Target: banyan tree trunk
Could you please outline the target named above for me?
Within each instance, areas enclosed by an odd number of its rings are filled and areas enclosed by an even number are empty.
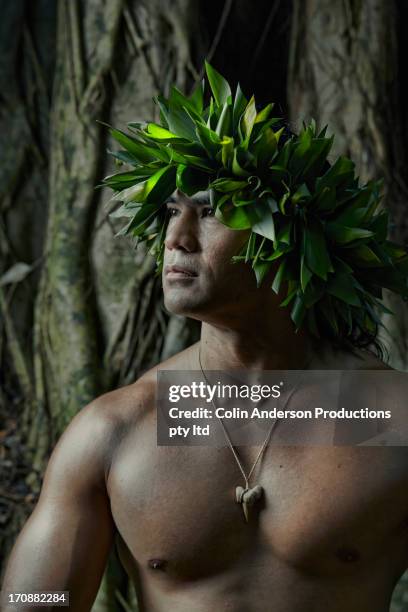
[[[167,93],[170,81],[184,89],[196,76],[191,55],[191,39],[197,40],[196,6],[186,0],[175,2],[145,2],[61,0],[33,8],[23,1],[5,10],[4,56],[9,63],[0,66],[4,95],[2,109],[7,111],[1,135],[6,153],[1,169],[3,179],[0,304],[5,345],[1,345],[6,384],[2,386],[2,416],[6,415],[6,443],[0,456],[5,478],[1,486],[2,548],[5,558],[36,500],[49,454],[65,427],[82,407],[104,391],[133,382],[141,372],[195,340],[200,332],[195,322],[168,315],[163,308],[160,281],[153,276],[154,262],[141,248],[133,252],[127,239],[114,239],[115,228],[109,220],[105,204],[109,194],[94,188],[111,169],[105,151],[109,143],[98,119],[124,126],[127,121],[154,116],[152,96],[162,90]],[[113,551],[93,610],[108,611],[124,610],[131,598],[126,577]],[[15,400],[16,412],[10,412],[9,401]],[[23,87],[14,87],[17,72]],[[56,57],[55,65],[46,66],[49,57]],[[45,27],[50,38],[43,42]]]
[[[401,100],[399,65],[404,38],[398,37],[399,29],[398,25],[400,6],[388,0],[368,0],[364,2],[321,0],[295,0],[291,38],[288,84],[288,98],[291,118],[295,128],[300,126],[302,120],[314,117],[322,127],[327,124],[329,133],[336,133],[334,155],[349,154],[356,163],[357,172],[362,182],[375,178],[385,177],[385,201],[390,210],[394,225],[391,229],[392,238],[403,243],[408,241],[407,202],[407,165],[406,128]],[[391,365],[402,370],[408,370],[408,308],[398,297],[387,293],[386,302],[396,316],[387,315],[383,322],[392,334],[381,336],[389,351]],[[397,587],[394,597],[393,610],[402,610],[402,600],[408,589],[408,574]]]
[[[336,155],[343,153],[349,154],[356,163],[357,172],[362,182],[374,178],[385,177],[385,201],[390,209],[394,225],[391,229],[392,238],[402,243],[408,241],[408,223],[406,214],[407,190],[407,167],[406,128],[404,124],[401,97],[399,56],[404,37],[398,38],[398,5],[387,0],[379,0],[332,2],[328,0],[297,0],[294,4],[289,66],[288,93],[291,120],[297,125],[301,120],[314,116],[322,126],[328,124],[330,131],[337,134],[333,150]],[[400,369],[408,370],[408,310],[401,299],[387,292],[386,301],[396,317],[385,316],[383,321],[390,333],[381,335],[389,351],[391,364]]]

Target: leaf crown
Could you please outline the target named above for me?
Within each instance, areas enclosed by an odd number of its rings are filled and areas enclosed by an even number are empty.
[[[271,288],[278,294],[285,281],[287,290],[281,306],[290,307],[291,317],[297,330],[304,326],[316,337],[328,336],[333,339],[366,337],[374,338],[380,324],[380,312],[390,312],[382,302],[382,289],[386,288],[408,299],[408,253],[404,248],[388,240],[388,211],[380,207],[382,180],[371,180],[360,187],[353,161],[344,155],[331,164],[326,160],[335,138],[326,136],[327,126],[319,132],[314,120],[304,124],[299,134],[288,133],[283,118],[272,116],[273,102],[257,111],[254,95],[247,101],[238,83],[234,96],[229,83],[206,61],[205,68],[211,94],[209,104],[204,106],[206,84],[204,78],[188,97],[172,86],[168,99],[159,95],[153,99],[159,108],[160,122],[128,123],[129,133],[110,128],[111,135],[122,146],[121,150],[109,152],[119,163],[129,165],[132,169],[107,176],[102,183],[116,191],[112,199],[123,203],[110,217],[128,217],[127,223],[116,235],[129,235],[146,244],[157,263],[156,275],[162,272],[166,228],[169,219],[165,203],[176,188],[190,196],[201,190],[210,190],[211,202],[218,220],[233,229],[250,229],[248,240],[232,261],[245,261],[252,266],[259,287],[272,265],[276,270]]]

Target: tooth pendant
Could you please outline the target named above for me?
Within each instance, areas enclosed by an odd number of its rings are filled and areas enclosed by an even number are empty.
[[[249,508],[255,504],[257,500],[261,499],[263,492],[263,486],[257,485],[251,488],[249,487],[244,488],[241,486],[236,486],[236,503],[241,503],[246,523],[249,519]]]

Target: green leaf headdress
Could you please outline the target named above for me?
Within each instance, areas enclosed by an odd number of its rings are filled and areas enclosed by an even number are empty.
[[[408,300],[408,254],[405,249],[388,240],[388,212],[380,207],[382,181],[370,181],[361,187],[355,175],[354,162],[342,155],[331,165],[326,161],[334,139],[325,135],[327,126],[319,133],[314,119],[296,135],[287,131],[282,118],[272,116],[273,103],[258,111],[253,96],[248,102],[238,85],[234,95],[227,81],[206,61],[206,73],[212,94],[208,105],[204,106],[205,81],[201,82],[188,98],[173,86],[168,100],[160,95],[153,99],[160,109],[160,123],[128,123],[129,134],[110,128],[111,135],[123,148],[110,154],[131,169],[105,177],[103,183],[116,191],[113,199],[123,203],[111,216],[128,218],[127,224],[116,234],[134,236],[137,244],[143,240],[157,262],[156,275],[162,270],[166,229],[169,218],[165,203],[176,187],[189,196],[201,190],[209,190],[216,218],[232,229],[251,229],[246,245],[232,260],[250,262],[259,286],[272,266],[277,266],[271,289],[278,293],[285,282],[286,294],[280,305],[290,307],[292,320],[298,330],[305,325],[313,335],[337,338],[375,337],[381,311],[391,312],[382,304],[382,289],[387,288]]]

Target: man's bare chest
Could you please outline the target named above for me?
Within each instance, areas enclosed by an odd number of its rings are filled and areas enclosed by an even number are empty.
[[[396,568],[408,563],[408,525],[407,452],[404,448],[354,447],[284,447],[271,445],[251,479],[251,485],[260,484],[264,489],[264,497],[252,514],[249,523],[245,522],[241,507],[235,502],[235,486],[243,484],[240,472],[229,448],[190,447],[156,447],[156,429],[147,425],[137,435],[129,434],[115,455],[108,481],[113,519],[131,560],[137,566],[145,568],[151,559],[165,560],[168,572],[181,578],[199,578],[210,573],[228,571],[241,564],[268,559],[303,570],[328,575],[352,571],[370,563],[386,551]],[[249,468],[258,449],[246,447],[240,449],[243,465]]]

